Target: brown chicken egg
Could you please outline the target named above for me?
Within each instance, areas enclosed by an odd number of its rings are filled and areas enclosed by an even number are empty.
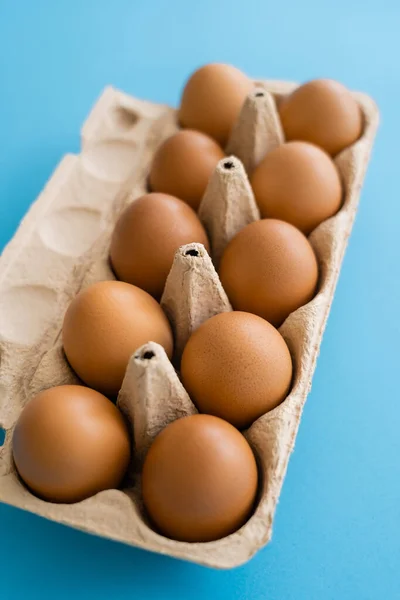
[[[152,521],[160,532],[169,538],[189,542],[203,542],[212,541],[224,537],[240,528],[250,516],[256,496],[258,477],[255,457],[246,439],[230,424],[216,417],[208,415],[192,415],[175,421],[169,425],[156,437],[145,459],[142,476],[142,489],[144,505]]]
[[[316,256],[311,245],[303,233],[289,223],[273,219],[264,219],[250,224],[243,229],[233,238],[224,251],[219,268],[219,273],[222,284],[235,310],[250,312],[262,317],[277,327],[294,311],[311,300],[315,294],[318,278],[318,268]]]
[[[64,351],[71,366],[77,374],[86,384],[110,397],[116,396],[120,389],[130,357],[143,344],[153,340],[163,346],[168,356],[172,357],[173,347],[173,340],[171,328],[166,316],[154,298],[144,291],[132,285],[117,281],[106,281],[94,284],[79,293],[71,303],[65,315],[63,326],[63,337]]]
[[[248,427],[259,417],[274,408],[284,400],[288,393],[292,377],[292,361],[287,345],[279,332],[266,321],[258,316],[244,312],[234,312],[218,314],[204,323],[190,336],[183,353],[181,365],[181,372],[183,383],[191,398],[201,412],[221,417],[240,429]]]
[[[180,246],[193,242],[202,243],[209,251],[209,244],[206,233],[199,219],[193,209],[184,202],[175,197],[160,193],[150,193],[141,197],[129,205],[117,221],[112,238],[110,250],[110,258],[112,266],[118,279],[136,285],[158,299],[161,297],[176,251]]]
[[[198,207],[206,189],[208,182],[219,160],[225,156],[221,147],[209,136],[199,131],[189,130],[182,130],[169,138],[161,145],[154,157],[149,178],[150,188],[155,192],[161,192],[175,196],[184,201],[197,211]]]
[[[100,393],[82,386],[64,385],[41,392],[27,403],[20,416],[14,431],[12,441],[14,462],[20,476],[33,493],[48,501],[60,503],[70,503],[77,502],[94,495],[101,491],[119,487],[128,467],[130,459],[130,439],[127,427],[120,412],[113,403]]]
[[[285,135],[287,140],[302,140],[316,144],[333,156],[352,144],[359,138],[362,132],[363,122],[362,112],[356,100],[348,89],[339,82],[328,79],[318,79],[306,83],[294,90],[292,94],[283,99],[279,106],[279,112]]]
[[[182,127],[199,130],[213,137],[221,146],[225,147],[234,124],[238,117],[247,95],[254,87],[253,81],[235,67],[225,64],[208,64],[195,71],[186,84],[182,97],[178,117]]]
[[[342,199],[342,191],[339,173],[331,157],[315,145],[304,142],[288,142],[269,152],[251,175],[251,183],[262,217],[269,217],[286,221],[294,225],[307,235],[323,221],[333,215],[339,210]]]

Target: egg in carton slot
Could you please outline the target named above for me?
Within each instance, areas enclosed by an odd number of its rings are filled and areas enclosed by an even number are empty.
[[[344,201],[338,213],[317,227],[309,238],[319,261],[320,277],[318,291],[313,300],[290,315],[279,329],[289,347],[294,363],[293,389],[283,403],[254,422],[245,434],[257,457],[260,475],[259,497],[253,514],[242,528],[221,540],[203,543],[176,542],[153,531],[144,513],[140,491],[140,468],[146,451],[157,433],[173,420],[197,412],[162,347],[152,342],[137,350],[129,363],[117,402],[131,426],[135,445],[133,462],[123,490],[107,490],[75,504],[53,504],[34,497],[19,479],[12,458],[12,432],[25,403],[39,391],[61,384],[80,383],[66,361],[62,346],[61,328],[65,311],[78,292],[94,282],[115,279],[108,258],[112,230],[124,207],[147,191],[147,180],[153,156],[161,143],[178,129],[176,111],[167,106],[138,100],[112,88],[106,88],[83,126],[81,154],[65,156],[2,254],[0,267],[0,425],[7,433],[0,454],[0,500],[57,522],[127,544],[217,568],[230,568],[244,563],[271,539],[273,518],[312,377],[341,264],[356,212],[360,193],[379,118],[375,103],[365,94],[353,93],[363,111],[364,129],[360,140],[334,158],[344,186]],[[200,243],[183,246],[177,252],[160,301],[173,326],[178,359],[191,332],[211,316],[232,309],[216,270],[225,246],[239,230],[260,217],[247,175],[268,152],[284,141],[276,102],[295,88],[296,84],[277,81],[258,81],[246,100],[226,148],[227,156],[218,163],[200,205],[199,215],[210,237],[212,260]]]

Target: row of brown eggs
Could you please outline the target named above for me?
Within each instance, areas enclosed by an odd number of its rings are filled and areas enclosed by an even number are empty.
[[[333,156],[352,144],[359,138],[362,132],[363,122],[362,114],[358,104],[348,90],[338,82],[326,79],[320,79],[311,81],[299,87],[279,103],[278,109],[286,140],[302,140],[317,145]],[[190,78],[186,84],[182,97],[178,116],[181,126],[186,129],[194,129],[205,133],[215,140],[224,148],[227,143],[233,126],[239,115],[246,97],[254,86],[254,82],[233,66],[222,64],[209,64],[197,70]]]
[[[323,221],[336,213],[340,207],[342,199],[341,181],[338,171],[331,157],[316,145],[302,141],[293,141],[285,143],[268,153],[251,175],[250,182],[262,217],[281,219],[294,225],[307,235]],[[166,140],[157,151],[150,171],[149,182],[152,191],[168,194],[179,198],[191,206],[194,210],[198,209],[211,175],[218,163],[225,155],[216,142],[205,134],[194,130],[182,130]]]
[[[220,262],[219,275],[235,311],[211,318],[193,333],[182,355],[181,376],[185,386],[201,414],[177,420],[160,433],[147,454],[142,475],[143,501],[153,522],[166,536],[187,541],[205,541],[221,537],[239,528],[251,513],[257,490],[257,470],[254,455],[240,431],[283,400],[289,391],[292,377],[292,362],[287,346],[276,329],[292,311],[311,300],[316,290],[318,275],[317,259],[305,235],[338,210],[342,200],[341,181],[331,157],[360,137],[362,123],[360,110],[347,89],[334,82],[324,80],[308,83],[280,102],[278,107],[287,140],[300,140],[286,143],[269,153],[249,177],[263,219],[244,228],[228,245]],[[20,476],[35,494],[51,502],[76,502],[107,488],[119,487],[131,459],[129,432],[119,411],[105,396],[116,399],[131,354],[148,340],[160,342],[170,359],[173,355],[173,335],[167,319],[158,303],[177,248],[189,242],[200,242],[209,250],[207,235],[195,212],[218,160],[224,157],[223,148],[253,83],[241,72],[227,65],[209,65],[195,72],[185,87],[179,112],[180,124],[186,128],[164,142],[155,156],[148,181],[153,192],[133,202],[118,220],[111,243],[110,260],[119,281],[100,282],[79,293],[66,312],[63,329],[63,344],[69,363],[88,388],[80,386],[63,386],[44,391],[28,403],[16,425],[13,441],[14,458]]]
[[[222,419],[206,414],[197,414],[176,420],[165,428],[155,439],[146,457],[142,475],[142,490],[147,509],[159,531],[172,538],[185,541],[208,541],[221,538],[239,528],[247,519],[253,508],[258,486],[257,466],[252,450],[243,435],[234,427]],[[22,412],[14,431],[13,442],[14,461],[20,476],[31,491],[45,501],[61,503],[76,503],[107,489],[121,487],[131,460],[131,441],[127,426],[120,412],[112,402],[101,394],[87,387],[75,385],[64,385],[45,390],[31,399]]]

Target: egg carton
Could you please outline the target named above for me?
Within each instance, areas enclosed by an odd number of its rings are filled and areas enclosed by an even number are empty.
[[[197,412],[161,346],[151,342],[136,352],[129,364],[117,403],[131,422],[135,443],[135,457],[124,490],[107,490],[83,501],[69,505],[48,503],[32,495],[19,478],[12,459],[12,432],[19,415],[26,402],[39,391],[56,385],[80,382],[70,368],[63,354],[61,332],[63,317],[70,301],[81,289],[97,281],[115,279],[108,262],[108,250],[114,223],[127,204],[147,191],[147,178],[154,153],[161,142],[178,129],[176,111],[167,106],[138,100],[110,87],[105,90],[83,126],[81,154],[65,156],[3,253],[0,263],[0,422],[7,434],[0,455],[0,500],[65,525],[145,549],[219,568],[230,568],[244,563],[271,539],[273,518],[312,377],[342,260],[357,208],[359,197],[378,121],[378,111],[373,101],[362,93],[353,93],[365,116],[363,137],[335,158],[344,186],[344,204],[339,212],[316,228],[309,238],[318,257],[320,272],[319,291],[312,301],[291,314],[280,328],[294,359],[293,390],[282,404],[260,418],[244,433],[258,458],[260,477],[259,497],[253,515],[240,530],[218,541],[203,543],[184,543],[165,538],[151,528],[144,513],[140,491],[140,464],[153,437],[173,419]],[[268,151],[284,140],[275,103],[293,90],[296,84],[276,81],[258,81],[255,90],[248,96],[226,149],[231,156],[219,162],[198,211],[210,236],[214,264],[201,244],[190,244],[178,250],[161,300],[174,328],[178,357],[191,332],[212,314],[232,310],[215,269],[226,243],[245,225],[260,216],[246,175]]]

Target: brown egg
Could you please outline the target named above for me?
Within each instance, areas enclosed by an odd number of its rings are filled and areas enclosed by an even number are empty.
[[[315,254],[307,238],[296,228],[288,223],[273,219],[265,219],[250,224],[240,231],[227,246],[221,260],[219,271],[222,284],[235,310],[250,312],[262,317],[278,328],[289,314],[310,301],[315,294],[318,277],[318,268]]]
[[[280,146],[268,153],[252,174],[251,183],[262,217],[269,217],[283,220],[293,224],[307,235],[323,221],[333,215],[339,210],[342,199],[342,192],[341,183],[338,171],[330,156],[315,145],[304,142],[289,142]]]
[[[221,538],[235,531],[243,525],[250,515],[256,497],[258,476],[255,458],[246,439],[230,424],[216,417],[208,415],[194,415],[177,420],[169,425],[158,435],[150,448],[145,460],[142,477],[142,490],[144,504],[151,519],[162,534],[173,539],[190,542],[206,542]]]
[[[281,102],[279,106],[279,111],[285,135],[287,140],[302,140],[316,144],[333,156],[356,141],[362,133],[363,121],[361,110],[357,102],[348,89],[338,82],[327,79],[317,79],[304,84],[298,88]]]
[[[220,417],[241,429],[249,427],[257,418],[274,408],[284,400],[288,393],[292,377],[292,361],[287,345],[279,332],[265,320],[255,315],[244,312],[230,312],[217,315],[206,321],[191,335],[183,353],[181,367],[182,380],[186,389],[199,411]]]
[[[104,396],[93,390],[82,386],[64,385],[43,391],[29,401],[21,413],[13,434],[13,454],[16,467],[22,479],[33,492],[40,497],[51,502],[68,503],[77,502],[94,495],[101,491],[119,487],[127,469],[130,459],[130,439],[125,421],[117,408]]]
[[[106,281],[92,285],[79,293],[71,303],[65,315],[63,327],[63,341],[65,353],[70,364],[77,374],[87,385],[109,396],[116,396],[120,389],[130,357],[141,345],[150,341],[156,342],[163,346],[168,356],[172,357],[173,345],[172,331],[167,318],[156,300],[144,291],[127,283],[114,281]]]
[[[193,209],[197,210],[210,178],[219,160],[225,156],[221,147],[210,137],[198,131],[190,130],[183,130],[169,138],[163,143],[154,156],[149,180],[152,191],[163,192],[177,197],[189,204]]]
[[[111,262],[118,279],[135,285],[145,290],[157,299],[161,297],[176,251],[182,245],[193,242],[202,243],[209,251],[209,245],[206,233],[196,213],[184,202],[175,197],[166,194],[152,193],[141,197],[128,206],[119,219],[115,227],[111,242],[110,255]]]
[[[182,95],[181,104],[178,115],[182,127],[200,130],[214,138],[221,146],[225,147],[234,124],[238,117],[247,95],[254,88],[254,83],[243,73],[233,66],[224,64],[208,64],[195,71],[186,84]]]

